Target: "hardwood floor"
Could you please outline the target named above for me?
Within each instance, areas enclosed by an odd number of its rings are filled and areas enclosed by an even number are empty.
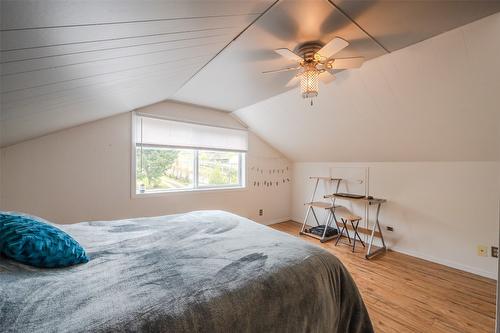
[[[324,248],[337,256],[349,270],[359,288],[368,310],[376,332],[382,333],[391,332],[401,333],[408,332],[438,333],[445,332],[477,333],[482,332],[493,333],[495,325],[495,303],[496,281],[399,253],[391,251],[369,261],[364,259],[364,249],[361,245],[354,254],[346,244],[335,246],[333,241],[322,244],[317,240],[306,236],[297,236],[301,225],[292,221],[277,224],[270,226],[276,229],[302,238]]]

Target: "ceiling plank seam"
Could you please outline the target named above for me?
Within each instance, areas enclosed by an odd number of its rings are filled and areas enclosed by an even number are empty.
[[[32,70],[28,70],[15,72],[0,73],[0,77],[4,77],[40,71],[57,69],[66,67],[100,62],[133,57],[138,57],[146,55],[154,54],[193,48],[218,44],[223,43],[220,41],[215,42],[199,43],[198,44],[171,48],[153,51],[120,56],[103,58],[99,59],[92,60],[53,66],[37,68]],[[200,38],[219,37],[223,35],[214,36],[204,36]],[[122,47],[108,49],[110,50],[121,49]],[[191,40],[189,39],[183,39],[186,40]]]
[[[261,15],[268,10],[261,13],[232,14],[224,15],[212,15],[204,16],[182,17],[171,18],[153,19],[144,20],[122,21],[113,22],[91,23],[84,24],[62,25],[55,26],[35,27],[14,28],[10,29],[0,29],[0,32],[11,32],[15,31],[36,30],[48,29],[69,28],[78,27],[101,26],[111,25],[128,24],[142,23],[157,22],[167,21],[186,20],[191,20],[213,18],[240,17],[238,16],[250,16]]]
[[[204,54],[193,57],[188,57],[179,59],[171,60],[163,62],[151,64],[138,66],[133,67],[122,70],[105,72],[92,75],[74,78],[66,80],[59,81],[47,83],[29,87],[25,87],[1,92],[1,95],[5,95],[10,93],[37,88],[63,83],[95,77],[112,74],[116,73],[125,72],[141,68],[149,67],[159,65],[187,60],[192,59],[203,57],[210,55],[210,53]]]
[[[0,52],[10,52],[28,50],[43,48],[57,47],[62,46],[75,45],[97,43],[115,41],[133,39],[139,38],[154,37],[169,35],[183,34],[187,33],[202,32],[217,30],[221,30],[234,29],[239,28],[235,26],[226,26],[228,27],[207,28],[170,32],[150,34],[131,36],[112,38],[83,41],[63,43],[36,46],[19,48],[7,49],[0,50]],[[28,59],[14,60],[16,61],[31,60],[29,57]],[[3,63],[7,63],[10,61],[2,62]]]
[[[62,89],[58,89],[55,91],[33,95],[28,97],[13,99],[6,102],[2,102],[3,107],[6,109],[24,102],[34,100],[45,96],[49,96],[59,94],[63,92],[74,91],[83,88],[95,87],[103,85],[109,85],[122,82],[126,82],[128,80],[140,78],[146,78],[152,75],[155,75],[163,73],[175,73],[179,69],[183,69],[190,68],[194,66],[202,65],[205,61],[200,60],[191,63],[187,62],[186,64],[182,65],[176,65],[175,69],[168,68],[160,70],[156,70],[144,73],[140,73],[137,75],[130,75],[125,78],[118,79],[104,80],[99,82],[95,82],[88,84],[79,85],[74,87]],[[203,56],[192,58],[204,58]],[[183,61],[187,61],[184,58]],[[1,115],[0,118],[1,121]]]

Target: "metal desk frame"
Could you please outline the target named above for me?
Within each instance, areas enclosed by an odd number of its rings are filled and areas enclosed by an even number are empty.
[[[369,199],[365,197],[363,198],[352,198],[338,195],[334,193],[334,194],[324,196],[326,197],[340,199],[356,202],[362,201],[366,203],[370,206],[375,205],[377,206],[375,220],[371,229],[367,252],[365,256],[366,259],[370,259],[377,255],[387,251],[386,245],[383,236],[379,221],[379,217],[381,205],[386,202],[386,199],[374,198]],[[382,243],[383,246],[373,252],[371,252],[373,242],[375,234],[377,230],[378,229]],[[335,214],[335,210],[333,209],[331,214]],[[334,217],[335,221],[336,219],[335,215]]]
[[[324,202],[319,202],[315,201],[316,194],[320,180],[324,180],[325,184],[332,182],[336,182],[336,186],[335,193],[338,192],[339,186],[342,179],[338,178],[328,177],[308,177],[312,180],[314,179],[316,180],[314,189],[311,198],[310,202],[306,203],[308,207],[303,223],[302,227],[299,233],[301,235],[306,235],[320,240],[321,244],[332,239],[338,237],[338,235],[326,237],[326,233],[333,220],[335,223],[335,228],[337,228],[337,221],[335,215],[333,214],[333,210],[335,206],[335,198],[328,198],[331,200],[331,204]],[[305,231],[307,223],[308,218],[311,212],[318,227],[320,223],[314,208],[318,208],[325,209],[328,211],[326,216],[325,227],[323,234],[321,237]],[[325,198],[327,196],[322,196]]]

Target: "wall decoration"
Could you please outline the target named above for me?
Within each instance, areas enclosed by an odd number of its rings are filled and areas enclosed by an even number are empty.
[[[248,179],[250,184],[253,184],[253,187],[258,187],[271,190],[277,189],[282,186],[288,186],[291,181],[289,171],[288,161],[283,158],[276,158],[272,159],[266,158],[252,158],[249,155],[249,161],[252,160],[252,164],[250,165]]]

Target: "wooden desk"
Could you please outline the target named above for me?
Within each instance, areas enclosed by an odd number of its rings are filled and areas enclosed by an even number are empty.
[[[353,202],[362,202],[366,203],[370,206],[373,205],[377,205],[375,222],[372,227],[370,231],[370,239],[369,239],[367,252],[365,256],[366,259],[370,259],[379,254],[387,250],[379,222],[379,216],[381,205],[387,201],[385,199],[377,198],[366,198],[368,197],[356,198],[348,197],[336,194],[332,194],[323,196],[326,198],[347,200]],[[372,253],[371,251],[373,240],[376,234],[381,240],[383,246]],[[335,221],[336,221],[335,213],[335,209],[331,212],[333,213]]]

